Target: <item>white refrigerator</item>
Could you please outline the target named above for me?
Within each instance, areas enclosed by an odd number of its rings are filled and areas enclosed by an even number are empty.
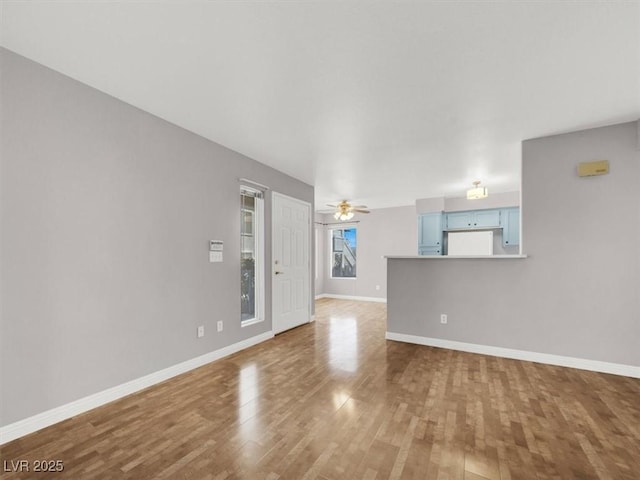
[[[464,255],[469,256],[488,256],[493,255],[493,231],[467,231],[463,232],[448,232],[448,256],[454,256]]]

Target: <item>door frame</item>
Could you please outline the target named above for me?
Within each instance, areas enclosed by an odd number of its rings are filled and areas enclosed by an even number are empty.
[[[274,285],[275,269],[274,260],[276,252],[275,251],[276,228],[275,221],[275,203],[276,197],[278,197],[298,203],[305,206],[309,210],[308,223],[308,245],[307,243],[308,253],[307,257],[308,263],[308,294],[307,323],[310,323],[312,319],[312,299],[315,299],[314,293],[313,276],[311,261],[311,255],[315,246],[312,236],[313,232],[313,222],[312,217],[313,213],[312,203],[291,196],[274,191],[271,191],[271,255],[270,262],[271,298],[271,329],[276,334],[275,315],[274,309],[275,305],[274,299],[276,292]]]

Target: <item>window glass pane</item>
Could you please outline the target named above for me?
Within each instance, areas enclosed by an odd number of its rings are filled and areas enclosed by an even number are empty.
[[[341,229],[334,229],[332,232],[332,277],[337,278],[356,278],[356,262],[357,242],[356,227]]]
[[[256,298],[255,291],[256,287],[255,256],[255,239],[254,234],[255,230],[255,198],[247,195],[241,194],[241,320],[246,320],[255,318],[256,314]]]

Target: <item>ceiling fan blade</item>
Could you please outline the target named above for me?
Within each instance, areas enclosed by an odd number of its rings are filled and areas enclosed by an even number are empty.
[[[366,211],[367,205],[351,205],[348,201],[344,200],[337,204],[338,205],[332,204],[327,204],[329,207],[337,209],[338,212],[353,212],[366,213],[370,213],[367,209]]]

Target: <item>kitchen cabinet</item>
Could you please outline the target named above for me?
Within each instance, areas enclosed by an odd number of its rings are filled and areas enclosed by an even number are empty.
[[[443,235],[443,213],[429,213],[419,215],[418,220],[418,255],[442,255]]]
[[[497,209],[492,209],[488,210],[482,210],[446,213],[446,230],[468,229],[489,228],[499,228],[501,225],[501,210]]]
[[[453,213],[446,213],[446,230],[457,229],[466,229],[470,228],[472,224],[472,220],[473,212],[457,212]]]
[[[502,209],[501,213],[503,230],[502,243],[504,247],[511,246],[515,246],[519,245],[520,225],[520,208],[509,208],[507,209]]]
[[[519,246],[520,226],[520,207],[510,207],[509,208],[480,210],[444,213],[436,213],[420,214],[418,218],[418,255],[443,255],[444,251],[443,247],[444,243],[443,238],[444,232],[449,231],[465,230],[467,231],[487,229],[502,229],[502,246]]]

